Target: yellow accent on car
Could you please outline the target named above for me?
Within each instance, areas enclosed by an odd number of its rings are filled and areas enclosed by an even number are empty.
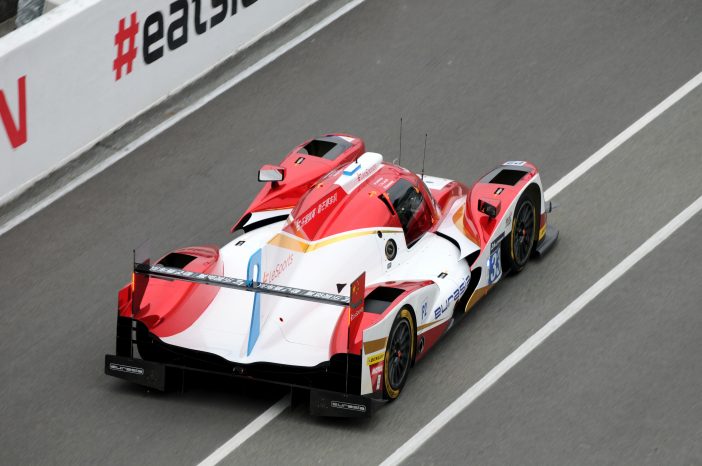
[[[367,357],[367,365],[370,366],[379,362],[383,361],[385,358],[385,352],[370,356]]]
[[[478,301],[486,295],[493,285],[489,285],[475,290],[466,305],[464,312],[468,312]]]
[[[364,350],[366,354],[370,354],[385,349],[386,341],[387,343],[387,338],[383,338],[375,340],[369,341],[363,343]]]
[[[309,244],[302,241],[283,234],[279,233],[270,240],[268,244],[282,248],[292,250],[298,252],[306,252],[309,246]]]

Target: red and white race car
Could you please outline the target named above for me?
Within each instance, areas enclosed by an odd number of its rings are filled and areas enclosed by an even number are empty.
[[[259,180],[266,184],[231,231],[244,231],[223,247],[201,246],[178,249],[154,263],[137,250],[132,283],[119,292],[116,354],[105,356],[105,373],[163,390],[170,375],[184,370],[205,371],[284,384],[310,391],[310,409],[315,414],[345,416],[369,415],[375,399],[395,400],[400,394],[412,368],[460,318],[507,273],[521,271],[532,256],[542,254],[557,240],[558,232],[546,223],[550,206],[545,203],[537,167],[525,161],[507,161],[484,176],[470,188],[458,181],[417,174],[384,160],[380,154],[365,151],[364,141],[351,135],[333,134],[311,140],[295,148],[279,166],[265,165],[259,172]]]

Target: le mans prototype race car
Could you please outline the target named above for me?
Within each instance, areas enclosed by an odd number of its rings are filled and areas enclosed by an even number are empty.
[[[279,166],[267,165],[259,170],[259,181],[266,183],[231,232],[244,231],[223,247],[201,246],[177,249],[152,264],[145,252],[135,251],[133,279],[118,295],[116,355],[105,355],[105,373],[164,391],[170,379],[181,380],[182,371],[202,371],[288,385],[308,397],[312,414],[333,416],[369,416],[375,400],[394,400],[400,395],[413,365],[506,274],[521,271],[532,256],[541,255],[556,242],[558,231],[546,223],[551,204],[546,204],[537,167],[525,161],[507,161],[481,178],[470,188],[459,182],[431,176],[422,176],[384,160],[379,153],[366,152],[363,140],[350,135],[334,134],[311,140],[295,148]]]

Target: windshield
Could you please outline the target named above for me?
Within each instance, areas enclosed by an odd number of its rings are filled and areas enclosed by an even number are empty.
[[[418,188],[407,179],[400,179],[387,190],[387,194],[403,229],[408,247],[414,243],[425,233],[432,227],[432,217],[431,212],[423,196]]]

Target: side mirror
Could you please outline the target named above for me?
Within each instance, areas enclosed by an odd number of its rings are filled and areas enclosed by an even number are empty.
[[[493,220],[500,212],[501,208],[501,204],[500,200],[491,198],[480,198],[478,201],[478,209],[480,212],[485,214]]]
[[[268,165],[264,165],[259,169],[258,176],[258,182],[279,182],[284,180],[285,176],[285,168],[280,166]]]

